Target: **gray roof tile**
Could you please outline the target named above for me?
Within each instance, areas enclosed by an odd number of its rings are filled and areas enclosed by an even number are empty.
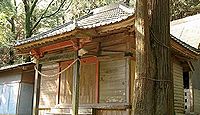
[[[24,44],[31,42],[36,41],[49,37],[54,36],[58,34],[63,34],[61,33],[69,32],[75,29],[76,28],[92,28],[117,22],[124,20],[122,19],[127,19],[128,17],[133,15],[134,11],[132,8],[129,8],[121,4],[113,4],[111,5],[110,5],[94,9],[87,15],[84,16],[80,18],[75,21],[71,21],[47,31],[29,38],[21,40],[19,40],[15,42],[15,46],[21,45]]]

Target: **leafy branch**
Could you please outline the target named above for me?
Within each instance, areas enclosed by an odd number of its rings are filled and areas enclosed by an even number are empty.
[[[55,0],[52,0],[48,5],[46,9],[45,9],[43,13],[38,20],[34,25],[31,30],[32,31],[36,28],[41,21],[42,19],[47,18],[48,18],[55,15],[65,6],[66,0],[61,1],[61,3],[56,11],[51,14],[50,14],[46,16],[45,15],[47,12],[49,8],[52,4],[54,1]],[[67,7],[67,9],[71,6],[72,2],[72,0],[70,0],[70,2]]]

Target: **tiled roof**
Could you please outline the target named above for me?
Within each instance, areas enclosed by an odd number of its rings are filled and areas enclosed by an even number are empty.
[[[110,24],[113,23],[121,21],[128,18],[128,17],[133,15],[134,11],[133,9],[121,4],[113,4],[111,5],[110,5],[94,9],[87,15],[80,18],[74,21],[71,21],[59,26],[54,28],[50,30],[34,36],[26,39],[16,41],[15,46],[21,45],[24,44],[31,42],[36,41],[49,37],[53,36],[74,30],[76,28],[81,28],[79,29],[88,28],[92,28]]]

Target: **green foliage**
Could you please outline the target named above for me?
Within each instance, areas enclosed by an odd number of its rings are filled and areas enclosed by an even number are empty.
[[[174,20],[182,18],[189,16],[194,15],[198,13],[200,13],[200,1],[198,0],[172,0],[171,3],[170,7],[171,9],[171,20]]]

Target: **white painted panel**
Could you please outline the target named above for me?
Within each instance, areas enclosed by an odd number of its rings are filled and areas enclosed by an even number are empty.
[[[33,89],[33,84],[21,83],[20,92],[19,102],[18,113],[20,115],[32,115],[32,105]]]
[[[0,85],[0,114],[6,115],[9,114],[16,114],[17,104],[18,93],[19,87],[19,83],[15,83],[13,84],[6,84]]]

